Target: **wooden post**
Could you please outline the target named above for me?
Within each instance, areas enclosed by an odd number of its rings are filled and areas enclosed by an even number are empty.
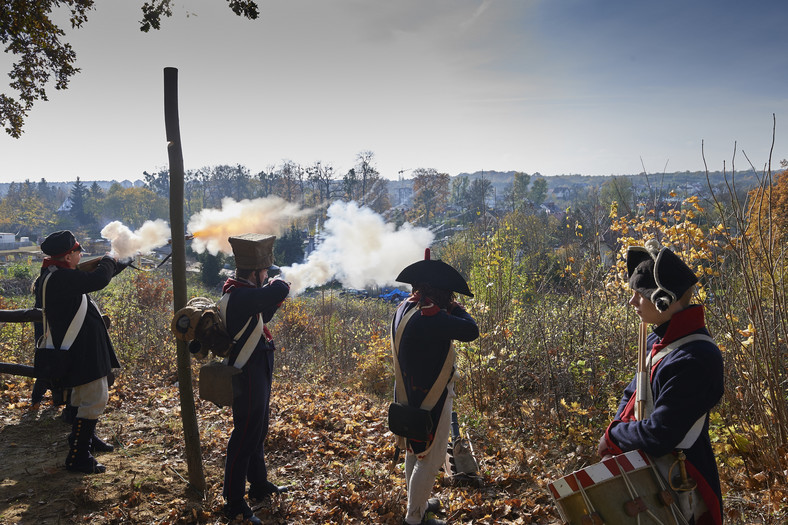
[[[174,312],[186,305],[185,234],[183,211],[184,189],[184,169],[179,126],[177,68],[164,68],[164,106],[166,135],[169,161],[170,189],[170,216],[172,247],[172,271]],[[177,371],[189,484],[203,496],[206,488],[202,462],[200,440],[192,385],[191,356],[185,342],[177,340]]]

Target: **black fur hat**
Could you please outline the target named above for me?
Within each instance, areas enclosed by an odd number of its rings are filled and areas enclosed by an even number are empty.
[[[669,249],[661,246],[656,240],[650,240],[643,246],[632,246],[628,248],[626,258],[629,284],[632,289],[640,293],[654,304],[659,311],[665,311],[699,280],[691,269],[677,256]]]

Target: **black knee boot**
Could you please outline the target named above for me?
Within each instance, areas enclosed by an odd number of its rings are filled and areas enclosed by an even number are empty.
[[[81,472],[90,474],[95,473],[102,473],[106,471],[106,467],[98,462],[90,453],[91,443],[97,420],[92,420],[81,418],[76,418],[73,424],[71,433],[68,438],[69,444],[69,448],[68,455],[65,461],[67,470]]]
[[[98,437],[94,431],[91,441],[90,452],[92,453],[103,452],[114,452],[114,446]]]

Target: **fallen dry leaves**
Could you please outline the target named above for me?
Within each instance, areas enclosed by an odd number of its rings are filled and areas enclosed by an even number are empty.
[[[96,431],[116,446],[116,452],[98,457],[108,468],[106,475],[86,476],[70,473],[62,467],[68,426],[59,421],[59,409],[46,402],[32,410],[28,403],[31,380],[4,376],[0,385],[0,450],[0,523],[199,524],[224,523],[221,516],[224,451],[232,427],[231,410],[196,400],[207,492],[199,496],[189,489],[183,447],[178,390],[172,373],[157,377],[120,377],[111,391],[110,404]],[[276,483],[290,485],[290,491],[263,504],[256,514],[267,524],[401,524],[407,498],[401,464],[392,466],[393,445],[385,424],[388,400],[368,396],[351,387],[333,386],[326,376],[308,381],[277,377],[273,388],[271,425],[266,446],[270,477]],[[507,421],[492,414],[487,419],[495,424],[478,422],[469,430],[484,481],[482,488],[452,485],[441,472],[433,491],[442,501],[449,523],[498,524],[549,524],[561,522],[546,489],[547,482],[595,462],[590,445],[568,442],[565,432],[552,428],[548,415],[535,406],[523,421]],[[725,504],[730,522],[752,521],[752,516],[760,516],[759,523],[770,523],[768,514],[785,508],[785,492],[773,487],[763,490],[769,475],[754,478],[762,487],[748,491],[743,480],[723,472],[727,490],[734,494]],[[588,441],[592,436],[577,438]]]

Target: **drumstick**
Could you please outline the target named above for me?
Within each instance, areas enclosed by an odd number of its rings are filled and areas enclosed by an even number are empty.
[[[649,381],[649,372],[647,369],[646,342],[647,334],[647,325],[644,321],[639,324],[638,343],[638,368],[636,376],[637,378],[636,403],[635,410],[637,420],[642,420],[645,416],[646,391]]]

